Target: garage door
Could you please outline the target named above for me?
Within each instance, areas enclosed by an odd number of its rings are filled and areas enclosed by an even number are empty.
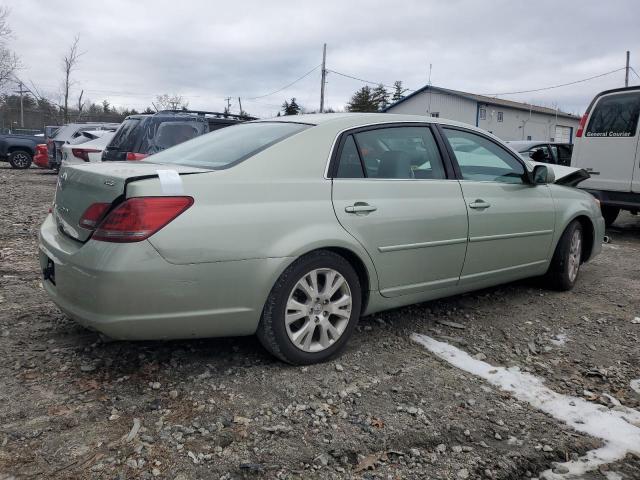
[[[560,143],[571,143],[571,127],[561,126],[555,126],[555,132],[554,141]]]

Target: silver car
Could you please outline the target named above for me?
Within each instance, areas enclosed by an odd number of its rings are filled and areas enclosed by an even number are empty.
[[[296,365],[324,361],[341,351],[362,315],[534,276],[546,275],[550,287],[569,290],[575,284],[581,264],[600,252],[605,227],[596,200],[587,193],[558,184],[551,166],[531,165],[497,138],[468,125],[425,117],[387,114],[337,114],[298,116],[240,124],[207,134],[140,161],[62,166],[53,207],[40,230],[40,256],[46,291],[62,310],[82,324],[118,339],[166,339],[257,334],[263,345],[278,358]]]

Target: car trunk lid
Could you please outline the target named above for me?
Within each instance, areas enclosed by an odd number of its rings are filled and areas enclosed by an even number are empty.
[[[52,213],[59,229],[68,236],[83,243],[88,240],[93,231],[79,226],[80,219],[87,208],[95,203],[107,203],[114,206],[121,202],[125,198],[127,184],[133,181],[155,177],[159,176],[158,170],[175,170],[179,175],[205,173],[210,171],[191,167],[177,165],[165,166],[157,164],[141,162],[132,164],[114,163],[84,164],[63,166],[59,174]]]

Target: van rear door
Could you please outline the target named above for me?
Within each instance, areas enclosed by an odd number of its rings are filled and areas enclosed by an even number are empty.
[[[638,139],[638,118],[640,114],[640,91],[616,92],[603,95],[597,99],[590,113],[586,127],[581,138],[577,138],[571,166],[587,169],[592,177],[581,184],[581,188],[609,191],[631,191],[635,171],[635,187],[637,192],[639,176],[637,163]]]

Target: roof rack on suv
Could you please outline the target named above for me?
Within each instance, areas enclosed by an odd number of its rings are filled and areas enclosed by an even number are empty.
[[[189,113],[201,115],[214,115],[221,118],[235,118],[245,120],[255,120],[258,118],[245,115],[241,115],[228,113],[219,112],[203,111],[197,110],[167,109],[163,109],[155,113]]]

